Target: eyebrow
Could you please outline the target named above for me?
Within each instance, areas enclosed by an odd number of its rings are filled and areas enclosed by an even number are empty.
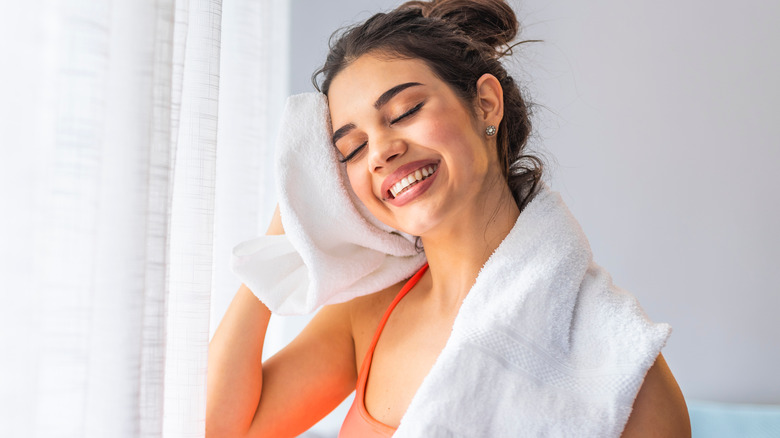
[[[415,81],[401,84],[395,86],[386,91],[378,98],[374,104],[374,108],[378,110],[391,100],[395,96],[406,89],[415,86],[424,85]],[[335,143],[346,135],[352,130],[356,128],[355,123],[350,123],[343,126],[334,132],[332,139],[333,144],[335,145]]]
[[[350,124],[345,125],[333,133],[332,140],[333,144],[335,145],[338,140],[342,138],[346,135],[352,130],[356,128],[356,125],[352,123],[348,123]]]
[[[410,82],[408,83],[400,84],[395,86],[391,88],[385,92],[378,98],[374,104],[375,109],[379,110],[383,106],[396,95],[402,91],[410,87],[415,86],[419,86],[423,84],[415,82]]]

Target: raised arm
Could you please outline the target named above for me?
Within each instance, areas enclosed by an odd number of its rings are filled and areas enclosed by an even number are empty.
[[[295,436],[306,430],[333,409],[355,388],[356,374],[350,317],[348,303],[324,307],[294,341],[263,364],[262,355],[265,335],[272,312],[243,284],[234,297],[209,346],[207,395],[206,438],[237,437],[272,437]],[[267,234],[280,234],[284,232],[277,208]]]

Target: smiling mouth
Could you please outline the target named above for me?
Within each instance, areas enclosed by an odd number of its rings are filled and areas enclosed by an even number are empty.
[[[388,194],[392,200],[407,190],[411,187],[433,175],[438,168],[438,164],[431,164],[415,171],[403,178],[391,187],[388,191]]]

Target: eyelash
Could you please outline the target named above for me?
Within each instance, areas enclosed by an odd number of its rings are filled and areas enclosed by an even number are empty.
[[[392,125],[403,120],[405,118],[412,115],[422,108],[426,101],[423,101],[413,107],[409,110],[389,122],[390,125]],[[339,160],[341,163],[345,163],[349,161],[353,158],[366,146],[368,142],[366,141],[355,149],[345,157]]]
[[[390,121],[390,125],[392,125],[411,115],[415,113],[420,109],[421,109],[425,102],[423,101],[416,105],[406,112],[398,117]]]

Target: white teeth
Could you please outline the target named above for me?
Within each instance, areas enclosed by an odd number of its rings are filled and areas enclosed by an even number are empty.
[[[431,166],[417,170],[411,174],[401,179],[401,180],[391,187],[390,191],[393,197],[395,197],[402,191],[409,186],[418,181],[421,181],[429,176],[433,174],[437,167],[436,165],[431,165]]]

